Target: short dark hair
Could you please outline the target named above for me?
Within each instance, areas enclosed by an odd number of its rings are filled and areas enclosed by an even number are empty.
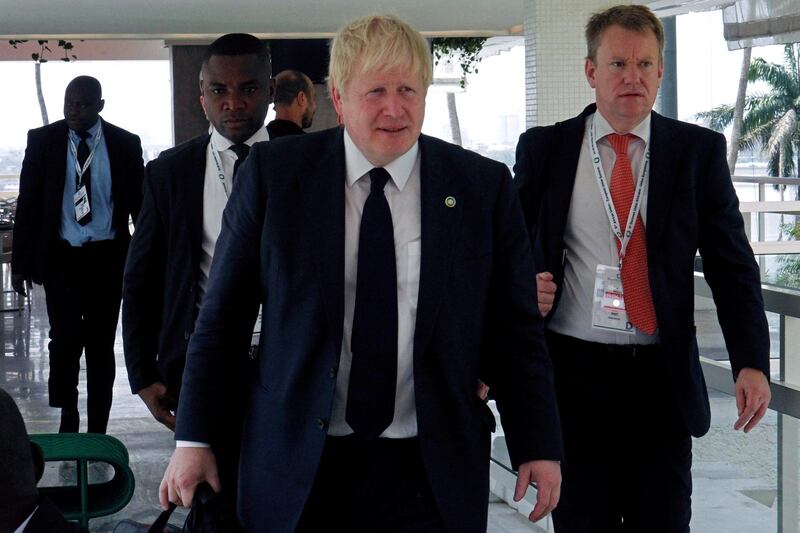
[[[651,30],[657,39],[659,50],[659,60],[663,60],[663,54],[665,38],[663,26],[659,18],[647,7],[643,5],[617,5],[592,15],[585,26],[585,35],[587,46],[587,59],[595,61],[597,52],[603,32],[609,27],[615,25],[644,34],[647,30]]]
[[[86,96],[90,97],[99,102],[102,98],[102,88],[100,82],[96,78],[89,76],[83,75],[77,77],[70,81],[67,87],[67,90],[74,89],[80,89]]]
[[[285,70],[277,75],[275,81],[275,88],[274,103],[276,106],[281,105],[290,105],[300,91],[310,97],[311,85],[311,81],[306,75],[299,71],[295,70]]]
[[[202,62],[203,68],[207,67],[208,62],[212,56],[229,56],[256,55],[259,63],[263,64],[269,78],[270,72],[270,60],[269,51],[265,43],[254,36],[249,34],[239,33],[230,33],[222,36],[215,40],[207,47],[203,55]]]

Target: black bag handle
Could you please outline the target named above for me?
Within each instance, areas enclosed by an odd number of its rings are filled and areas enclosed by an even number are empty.
[[[176,504],[171,502],[170,502],[167,510],[162,511],[154,523],[153,523],[147,533],[163,533],[164,528],[167,524],[170,517],[176,508]]]

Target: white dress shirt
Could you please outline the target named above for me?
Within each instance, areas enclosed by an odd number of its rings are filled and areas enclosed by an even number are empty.
[[[17,528],[12,532],[15,533],[23,533],[28,524],[38,509],[38,504],[37,506],[34,510]]]
[[[206,291],[209,272],[216,242],[221,230],[222,215],[230,193],[232,184],[231,178],[237,157],[234,151],[229,149],[234,143],[219,133],[212,127],[211,139],[207,147],[204,182],[202,218],[203,222],[202,241],[202,252],[200,258],[199,295],[198,306]],[[261,127],[244,143],[251,146],[256,142],[269,140],[266,128]],[[216,162],[212,150],[216,147],[219,160],[223,168],[224,180],[220,180]]]
[[[398,360],[394,419],[381,436],[388,438],[409,438],[417,435],[417,425],[413,373],[413,345],[420,277],[421,235],[420,163],[418,144],[416,142],[410,150],[384,167],[391,176],[384,191],[391,212],[394,231],[397,283],[398,319]],[[353,432],[345,420],[347,397],[352,356],[350,345],[355,303],[360,225],[364,204],[370,192],[371,181],[368,172],[374,167],[359,150],[345,129],[344,141],[346,166],[345,195],[345,232],[344,309],[343,340],[331,420],[328,433],[334,436],[346,435]]]
[[[604,173],[610,179],[616,156],[606,136],[616,132],[599,111],[587,117],[564,236],[565,253],[563,289],[558,305],[548,326],[551,331],[588,341],[609,344],[649,344],[657,342],[657,335],[648,335],[638,330],[632,335],[592,328],[593,299],[597,264],[620,266],[616,241],[602,201],[590,154],[589,125],[596,115],[596,140]],[[650,114],[631,131],[632,138],[628,146],[628,153],[634,176],[639,176],[646,146],[650,137]],[[643,222],[646,227],[647,197],[649,186],[649,175],[645,175],[643,187],[643,196],[640,213]]]
[[[211,264],[217,239],[221,230],[222,215],[231,190],[233,169],[238,156],[230,148],[234,143],[220,134],[212,126],[211,131],[211,138],[206,150],[206,159],[204,179],[202,216],[203,222],[201,252],[199,265],[200,269],[198,280],[199,293],[196,303],[199,309],[206,291]],[[261,127],[244,143],[250,146],[257,142],[269,140],[266,128]],[[209,447],[206,443],[179,440],[175,442],[177,447]],[[223,168],[224,180],[220,180],[218,173],[217,163],[212,152],[216,148],[219,160]],[[261,312],[259,309],[259,320],[255,327],[256,331],[260,330],[260,322]]]

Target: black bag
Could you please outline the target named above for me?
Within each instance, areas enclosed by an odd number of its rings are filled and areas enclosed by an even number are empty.
[[[120,522],[114,528],[112,533],[181,533],[182,529],[167,523],[168,520],[175,508],[175,504],[170,504],[169,509],[162,512],[157,519],[152,525],[143,524],[127,519]]]
[[[208,484],[204,482],[197,486],[192,506],[183,528],[183,533],[239,533],[243,531],[238,523],[234,506],[232,501],[228,501],[215,492]]]
[[[239,533],[243,531],[238,524],[234,508],[217,494],[213,490],[207,483],[201,483],[197,488],[193,500],[193,504],[182,529],[176,527],[167,523],[176,507],[175,503],[170,503],[169,508],[161,513],[154,523],[150,526],[129,520],[123,520],[114,528],[113,533],[229,533]]]

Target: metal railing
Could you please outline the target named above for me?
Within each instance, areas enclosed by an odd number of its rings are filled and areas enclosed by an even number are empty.
[[[770,385],[772,396],[769,409],[777,413],[777,434],[776,438],[777,454],[777,518],[776,531],[783,533],[800,533],[800,444],[800,291],[771,285],[763,284],[762,289],[766,312],[778,314],[779,342],[777,376],[773,373]],[[708,388],[733,396],[735,392],[729,364],[701,356],[701,364]],[[700,297],[712,298],[711,290],[701,273],[695,273],[695,294]]]
[[[778,254],[795,254],[800,253],[800,241],[792,240],[766,241],[766,214],[771,213],[795,216],[800,214],[800,200],[797,200],[797,192],[792,190],[791,199],[786,199],[782,193],[780,200],[767,200],[768,188],[776,185],[792,188],[800,188],[800,178],[790,177],[748,176],[741,176],[735,175],[732,179],[735,184],[754,184],[757,188],[755,201],[740,201],[740,210],[745,220],[745,226],[755,255]]]

